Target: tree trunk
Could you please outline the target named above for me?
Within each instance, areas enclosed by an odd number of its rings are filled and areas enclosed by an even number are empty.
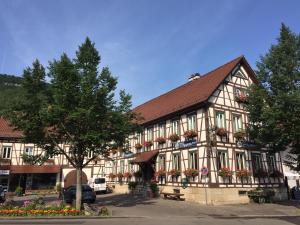
[[[76,189],[76,210],[81,210],[82,193],[82,168],[76,168],[76,170],[77,174],[76,172],[77,177],[76,175],[77,180]]]

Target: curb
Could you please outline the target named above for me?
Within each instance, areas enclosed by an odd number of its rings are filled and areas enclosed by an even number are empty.
[[[65,220],[72,219],[76,220],[81,219],[122,219],[139,218],[146,218],[148,217],[140,216],[82,216],[66,217],[68,216],[60,217],[44,217],[40,216],[42,217],[0,217],[0,225],[1,223],[2,225],[1,220],[46,220],[44,219],[51,220]]]
[[[229,218],[227,219],[234,218],[280,218],[285,217],[283,218],[289,217],[293,218],[296,217],[300,217],[300,215],[287,215],[283,214],[281,215],[275,214],[277,215],[232,215],[228,216],[218,215],[214,215],[211,217],[221,218],[225,218],[223,219]]]

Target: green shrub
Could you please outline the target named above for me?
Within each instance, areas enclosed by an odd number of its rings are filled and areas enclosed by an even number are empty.
[[[129,190],[134,190],[136,187],[138,183],[136,182],[129,182],[128,185]]]
[[[19,186],[18,186],[15,191],[15,193],[17,196],[21,196],[23,193],[23,188]]]
[[[156,182],[151,182],[150,184],[150,188],[154,196],[156,196],[158,193],[158,186]]]
[[[263,203],[267,202],[267,203],[271,202],[272,198],[275,194],[274,190],[270,189],[255,188],[257,189],[253,190],[252,190],[248,192],[248,197],[252,200],[257,203]]]

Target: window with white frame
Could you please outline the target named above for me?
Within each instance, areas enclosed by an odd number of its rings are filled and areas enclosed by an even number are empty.
[[[189,168],[198,170],[198,153],[196,151],[193,151],[189,152]]]
[[[233,122],[234,132],[238,132],[242,130],[242,117],[243,116],[239,115],[234,114],[233,117]]]
[[[187,118],[187,129],[190,130],[196,131],[196,115],[194,114],[190,115],[188,115]]]
[[[147,128],[147,141],[153,141],[153,127],[149,127],[151,128]]]
[[[253,153],[252,156],[252,167],[254,172],[256,172],[262,169],[263,169],[262,161],[262,157],[261,154],[257,153]]]
[[[165,170],[166,168],[165,163],[166,165],[165,155],[159,155],[158,160],[158,169],[161,170]]]
[[[159,124],[158,129],[158,137],[165,137],[165,124]]]
[[[142,143],[142,134],[143,133],[139,132],[137,134],[137,141],[138,143]]]
[[[217,169],[220,170],[220,169],[228,167],[228,155],[227,151],[217,151]]]
[[[225,113],[221,111],[217,111],[216,114],[216,126],[219,128],[225,128]]]
[[[2,158],[5,159],[10,159],[11,157],[11,147],[7,146],[4,146],[2,149]]]
[[[120,163],[120,172],[123,173],[124,173],[124,167],[125,163],[124,165],[124,160],[121,160]]]
[[[173,169],[178,170],[180,170],[181,166],[180,165],[181,161],[180,163],[180,154],[179,153],[175,153],[174,155],[173,153]]]
[[[179,120],[173,120],[172,123],[172,134],[176,134],[179,135],[180,133],[180,129]]]
[[[34,152],[34,148],[31,146],[26,146],[24,149],[24,154],[31,156],[32,156]]]
[[[275,155],[269,155],[268,158],[268,167],[270,172],[273,172],[277,169],[276,164],[276,159]]]
[[[245,162],[245,154],[242,152],[237,152],[236,155],[236,170],[241,170],[246,169]]]

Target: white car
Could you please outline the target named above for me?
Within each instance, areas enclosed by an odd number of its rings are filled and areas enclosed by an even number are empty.
[[[107,193],[108,187],[107,189],[106,179],[103,177],[94,177],[89,179],[88,184],[95,192]]]

